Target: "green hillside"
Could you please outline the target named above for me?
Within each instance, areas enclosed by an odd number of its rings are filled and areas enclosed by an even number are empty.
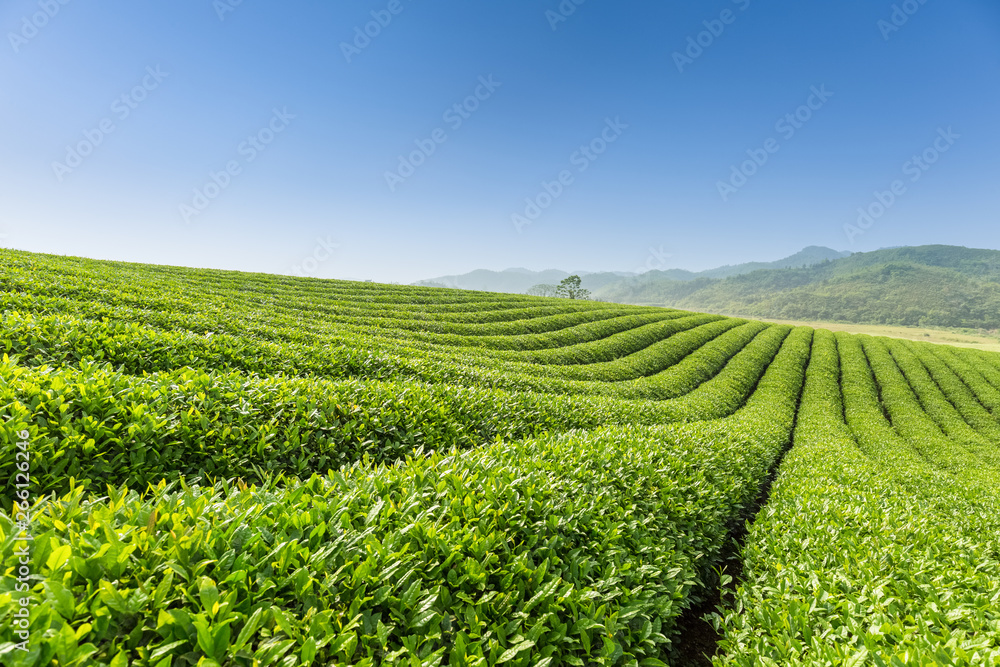
[[[0,365],[3,493],[0,497],[0,665],[203,667],[345,665],[469,666],[850,665],[1000,665],[1000,354],[651,307],[105,262],[0,250],[4,358]],[[966,262],[963,270],[924,266],[926,276],[946,271],[974,282],[986,263]],[[911,278],[905,261],[885,275]]]
[[[753,262],[726,266],[690,274],[688,279],[707,278],[723,278],[750,273],[761,270],[774,269],[799,268],[808,267],[849,256],[851,252],[842,252],[819,246],[810,246],[788,257],[772,262]],[[665,272],[664,277],[672,278],[669,272]]]
[[[944,246],[923,246],[861,253],[808,267],[758,271],[724,279],[701,279],[690,281],[666,280],[654,272],[606,286],[595,293],[598,298],[622,303],[652,304],[729,313],[734,315],[797,320],[819,320],[857,323],[995,329],[1000,328],[1000,252]]]

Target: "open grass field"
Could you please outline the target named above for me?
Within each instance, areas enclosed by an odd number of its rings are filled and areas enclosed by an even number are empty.
[[[202,667],[326,665],[642,666],[708,664],[735,665],[1000,665],[1000,355],[976,350],[662,309],[531,297],[109,263],[0,250],[2,317],[0,504],[0,663],[7,665]]]

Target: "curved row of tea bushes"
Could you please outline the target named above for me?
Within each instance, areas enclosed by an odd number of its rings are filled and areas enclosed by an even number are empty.
[[[929,366],[909,346],[890,339],[887,346],[920,402],[921,408],[937,425],[946,437],[963,445],[977,457],[980,462],[996,466],[1000,465],[1000,427],[976,401],[964,384],[941,364],[936,366],[937,374],[932,374]],[[973,416],[977,418],[978,425],[997,439],[991,441],[986,433],[980,433],[972,425]],[[932,367],[936,358],[930,356],[929,362]],[[959,406],[963,406],[965,410],[959,410]]]
[[[586,301],[567,301],[555,306],[549,301],[532,297],[509,298],[494,294],[459,299],[449,298],[450,292],[440,292],[442,299],[409,304],[402,296],[376,302],[366,298],[357,299],[352,292],[311,294],[304,283],[285,290],[218,290],[216,284],[208,282],[193,283],[181,293],[165,288],[160,282],[122,285],[120,279],[109,276],[103,289],[92,288],[81,294],[78,290],[66,291],[59,285],[45,285],[35,274],[14,281],[8,276],[0,282],[4,290],[5,305],[9,308],[34,308],[39,312],[100,314],[117,309],[149,313],[177,311],[192,314],[201,311],[218,311],[222,313],[235,306],[277,320],[327,321],[338,313],[376,318],[406,318],[441,319],[472,323],[524,318],[522,311],[553,314],[616,308],[621,305]]]
[[[596,340],[571,345],[535,350],[505,351],[492,351],[489,356],[493,359],[530,364],[533,373],[559,374],[571,379],[604,379],[601,369],[613,369],[613,374],[621,374],[623,369],[630,369],[634,378],[657,372],[679,360],[673,353],[674,342],[683,334],[685,338],[693,338],[698,344],[710,339],[703,335],[706,330],[718,335],[746,322],[745,320],[709,315],[696,314],[677,318],[672,318],[637,326]],[[419,347],[425,350],[437,349],[427,343]],[[654,370],[642,373],[639,369],[647,367]],[[675,361],[663,362],[663,356],[669,357]],[[663,346],[671,346],[669,353]],[[482,355],[481,350],[471,354]],[[688,349],[698,349],[696,345]]]
[[[800,332],[769,369],[744,407],[727,419],[674,426],[608,428],[417,457],[373,469],[367,461],[305,482],[251,488],[225,483],[183,491],[163,484],[147,496],[111,487],[107,499],[86,501],[79,489],[36,507],[37,545],[31,558],[39,579],[30,631],[51,638],[34,648],[27,665],[86,663],[96,665],[260,662],[274,665],[293,655],[299,664],[453,664],[663,664],[681,612],[705,594],[734,524],[756,496],[760,485],[789,442],[810,341]],[[5,563],[13,557],[10,521],[0,516]],[[12,596],[0,593],[0,618],[12,613]]]
[[[832,333],[818,330],[791,451],[783,460],[770,499],[751,529],[743,551],[743,581],[727,604],[729,610],[719,622],[724,634],[714,665],[753,667],[880,665],[995,665],[1000,659],[1000,562],[988,536],[996,532],[1000,510],[994,500],[972,499],[943,475],[930,476],[936,483],[912,485],[910,476],[899,476],[896,462],[886,467],[861,452],[844,419],[837,346]],[[958,513],[982,518],[974,528],[954,520]],[[870,452],[886,451],[869,445]]]
[[[996,473],[994,469],[983,469],[983,462],[965,442],[956,442],[945,435],[921,404],[914,388],[909,383],[882,341],[868,336],[860,336],[862,343],[879,386],[882,403],[896,431],[903,437],[927,460],[939,469],[960,477],[969,485],[975,485],[987,493],[997,494]],[[928,390],[937,388],[928,386]]]
[[[295,300],[398,305],[427,305],[436,309],[481,303],[546,303],[546,299],[528,296],[469,292],[422,287],[399,286],[331,280],[320,280],[216,270],[203,270],[90,260],[3,250],[5,270],[0,280],[0,287],[5,291],[33,291],[39,294],[81,295],[98,301],[104,298],[128,300],[138,305],[156,303],[157,297],[170,297],[170,304],[182,307],[190,303],[201,302],[217,297],[271,297]]]
[[[329,320],[339,326],[362,328],[367,331],[382,329],[397,331],[415,332],[425,339],[430,335],[452,334],[471,341],[481,337],[490,341],[481,345],[488,348],[496,345],[495,339],[544,334],[560,334],[560,340],[576,340],[563,336],[567,330],[596,322],[638,317],[633,309],[626,307],[593,309],[532,318],[477,324],[455,323],[414,318],[406,319],[378,319],[368,316],[336,317]],[[676,317],[688,314],[681,311],[647,312],[651,319],[666,316]]]
[[[32,364],[72,365],[84,360],[106,361],[131,373],[169,370],[185,366],[223,369],[235,368],[264,375],[282,373],[294,375],[315,374],[333,378],[375,374],[379,377],[389,377],[397,366],[402,374],[408,366],[419,365],[420,357],[433,356],[441,361],[461,359],[480,365],[491,360],[486,352],[469,357],[457,357],[446,350],[423,352],[405,348],[394,342],[349,335],[329,342],[329,347],[286,343],[281,344],[233,335],[199,335],[184,331],[165,331],[122,322],[97,322],[66,317],[35,317],[13,313],[3,315],[3,324],[8,334],[4,351]],[[427,376],[432,379],[443,374],[430,372]],[[396,350],[404,352],[405,356],[395,357]]]
[[[539,390],[564,391],[568,393],[588,393],[588,384],[554,385],[544,379],[603,383],[642,379],[655,375],[675,365],[702,346],[711,344],[717,338],[747,321],[710,315],[693,315],[640,326],[596,341],[535,351],[445,351],[434,345],[408,342],[407,346],[425,357],[441,359],[443,363],[464,364],[469,367],[485,367],[515,376],[539,379],[542,383],[523,386]]]
[[[423,334],[449,334],[459,340],[552,333],[589,323],[644,314],[656,316],[682,316],[680,311],[628,307],[606,304],[595,307],[557,309],[556,314],[534,316],[522,309],[522,317],[482,322],[454,322],[426,317],[420,312],[405,313],[386,305],[384,309],[360,309],[354,314],[329,313],[306,319],[301,315],[281,315],[276,307],[268,304],[266,308],[250,309],[244,306],[235,309],[228,304],[180,307],[170,300],[156,301],[141,308],[119,303],[106,303],[59,296],[46,298],[33,293],[18,294],[5,292],[0,303],[5,310],[33,312],[39,314],[68,314],[94,319],[111,318],[173,328],[182,327],[198,332],[207,326],[232,333],[239,330],[239,323],[259,318],[274,327],[301,328],[319,334],[338,328],[349,330],[385,330],[399,336]]]
[[[844,407],[844,418],[863,453],[891,470],[899,477],[911,476],[914,484],[932,483],[942,473],[933,468],[910,443],[896,432],[883,405],[878,385],[863,348],[860,337],[838,333],[835,334],[840,357],[842,394]]]
[[[542,434],[612,424],[654,425],[670,421],[726,417],[745,404],[768,364],[777,372],[800,364],[808,354],[809,329],[799,329],[778,351],[763,348],[757,358],[747,357],[687,396],[670,401],[635,401],[511,392],[409,382],[330,381],[301,379],[252,378],[239,374],[189,370],[138,377],[125,375],[103,367],[86,366],[81,370],[30,369],[7,363],[0,365],[0,429],[10,443],[18,432],[29,432],[33,443],[33,487],[37,493],[64,493],[72,478],[142,488],[166,478],[190,481],[234,477],[257,483],[272,473],[306,476],[367,458],[387,463],[419,449],[472,448],[501,439],[514,440]],[[16,463],[13,457],[0,463],[0,474],[13,483]]]
[[[809,344],[812,334],[812,329],[775,326],[765,330],[735,356],[731,358],[719,373],[699,385],[688,393],[662,403],[677,421],[695,421],[719,418],[732,413],[744,405],[754,392],[763,377],[773,368],[782,369],[790,365],[800,365],[809,357]]]
[[[160,279],[155,283],[136,278],[137,267],[130,267],[130,279],[126,281],[112,271],[101,277],[57,273],[46,282],[43,272],[35,271],[15,277],[8,268],[1,282],[5,309],[58,314],[74,314],[92,318],[116,315],[132,310],[146,317],[185,314],[194,318],[207,312],[222,320],[236,316],[241,320],[261,318],[273,323],[294,326],[325,324],[338,321],[366,326],[419,329],[440,319],[438,326],[467,325],[460,333],[479,335],[474,325],[494,323],[501,325],[494,333],[505,334],[504,325],[520,330],[539,328],[549,330],[567,316],[602,318],[601,311],[622,311],[623,306],[585,301],[565,301],[555,306],[551,300],[513,295],[479,294],[434,290],[424,294],[436,297],[421,303],[405,303],[405,296],[422,293],[417,288],[393,290],[387,286],[377,286],[378,298],[358,297],[359,285],[346,283],[343,290],[312,292],[306,287],[317,281],[298,281],[291,289],[275,292],[272,286],[256,292],[250,288],[221,290],[215,281],[196,282],[186,289],[168,288]],[[630,308],[632,314],[662,309]]]
[[[31,597],[31,653],[20,665],[199,667],[258,665],[629,665],[688,664],[673,647],[685,614],[715,597],[732,539],[795,436],[770,497],[746,539],[743,581],[717,621],[724,634],[723,665],[999,665],[1000,497],[996,483],[1000,366],[995,355],[660,309],[504,295],[107,263],[0,251],[0,303],[6,358],[0,366],[0,444],[8,454],[25,438],[31,446],[33,495],[54,492],[34,507],[30,588],[17,592],[0,581],[0,627],[9,627],[24,595]],[[0,512],[0,548],[5,572],[20,566],[9,501]],[[0,642],[0,665],[15,665],[14,645]],[[13,480],[16,458],[3,456],[0,473]]]
[[[335,299],[304,300],[301,294],[290,292],[286,295],[275,295],[266,301],[269,315],[281,315],[298,319],[309,318],[319,321],[333,322],[346,318],[374,318],[388,320],[421,320],[460,324],[490,324],[567,314],[621,309],[621,305],[583,300],[566,300],[561,303],[511,300],[507,301],[491,302],[489,296],[484,294],[482,299],[475,303],[481,307],[471,309],[468,304],[440,304],[432,303],[410,304],[405,303],[375,304],[366,301],[356,302],[339,296]],[[231,294],[219,293],[220,297],[228,298]]]
[[[401,332],[399,336],[387,331],[370,332],[356,327],[339,327],[320,336],[297,329],[244,324],[242,331],[227,334],[215,319],[203,322],[204,331],[182,326],[173,327],[151,326],[120,316],[99,319],[83,319],[73,316],[38,316],[11,310],[2,315],[4,327],[10,331],[9,352],[23,354],[65,345],[64,338],[73,336],[73,329],[86,329],[86,337],[105,338],[133,332],[142,338],[159,335],[224,340],[231,346],[266,346],[303,345],[313,347],[370,341],[381,346],[408,346],[431,350],[440,349],[444,355],[467,351],[479,356],[483,353],[509,351],[507,357],[515,360],[525,358],[510,355],[562,347],[565,351],[554,355],[554,362],[559,363],[561,354],[565,354],[562,363],[586,363],[614,359],[609,353],[633,353],[649,345],[650,341],[635,341],[632,348],[613,349],[607,341],[617,334],[627,333],[647,325],[694,317],[721,319],[717,316],[699,316],[677,311],[625,316],[548,333],[519,336],[454,336],[424,332],[416,334]],[[579,347],[590,342],[594,343],[583,350]]]
[[[197,331],[204,327],[215,326],[217,331],[227,330],[243,321],[264,321],[276,327],[301,327],[323,331],[340,318],[369,323],[391,328],[394,320],[413,329],[425,321],[444,318],[446,325],[450,310],[438,311],[442,306],[433,303],[425,304],[379,303],[327,300],[318,303],[310,302],[299,295],[284,303],[271,297],[264,299],[239,293],[221,294],[215,297],[206,297],[210,286],[202,285],[180,296],[151,286],[139,288],[109,281],[107,287],[100,289],[90,287],[83,296],[58,285],[45,289],[34,275],[13,283],[7,275],[3,282],[2,305],[5,310],[19,310],[41,314],[68,314],[95,319],[106,317],[170,327],[182,326]],[[498,321],[529,320],[540,314],[563,316],[583,313],[600,319],[600,311],[623,309],[620,305],[573,301],[555,307],[551,303],[480,300],[462,306],[466,309],[453,314],[460,321],[464,319],[467,332],[475,334],[476,322],[489,325],[498,312],[503,314]],[[133,290],[130,299],[123,298],[122,294]],[[648,309],[632,309],[633,313],[653,311]]]
[[[923,349],[928,353],[933,355],[947,366],[951,371],[957,375],[973,394],[978,402],[986,409],[995,420],[1000,420],[1000,391],[987,381],[980,370],[981,366],[977,367],[955,354],[953,349],[943,346],[931,346]]]
[[[498,336],[464,337],[430,333],[381,336],[378,342],[382,344],[404,345],[411,348],[450,356],[459,355],[472,362],[486,358],[499,360],[565,366],[621,361],[629,355],[639,353],[663,338],[698,325],[720,321],[730,321],[734,326],[747,321],[712,315],[662,310],[658,312],[632,315],[573,327],[556,332],[522,336]],[[354,329],[345,327],[335,333],[341,336],[358,336]]]
[[[328,378],[408,379],[555,393],[596,394],[642,398],[672,398],[690,390],[720,371],[728,359],[769,326],[759,323],[745,323],[734,328],[725,324],[709,324],[692,330],[689,336],[673,336],[657,348],[662,353],[673,346],[687,352],[703,346],[680,366],[677,353],[650,360],[647,369],[656,370],[667,364],[667,370],[629,384],[608,382],[635,372],[636,366],[627,356],[615,366],[604,366],[605,380],[564,380],[528,366],[493,360],[487,353],[473,357],[451,354],[441,350],[413,350],[371,339],[348,338],[349,343],[324,348],[302,345],[280,345],[225,335],[208,336],[152,330],[133,325],[50,318],[39,319],[8,314],[3,319],[9,334],[4,352],[13,353],[26,365],[72,366],[88,361],[109,363],[128,373],[168,371],[185,367],[239,371],[267,376],[279,373],[292,376],[310,375]],[[579,376],[588,377],[586,369],[580,369]]]
[[[983,378],[986,383],[996,391],[1000,393],[1000,370],[994,365],[991,354],[983,354],[976,350],[953,348],[949,350],[950,356],[971,366]]]
[[[519,362],[507,363],[513,353],[452,354],[432,348],[422,348],[419,353],[409,352],[405,359],[394,358],[391,353],[380,354],[376,363],[392,369],[389,373],[431,381],[413,364],[416,359],[439,372],[448,369],[447,381],[460,384],[573,395],[599,395],[619,398],[661,400],[676,398],[690,392],[722,372],[738,356],[757,359],[760,352],[745,350],[753,345],[754,350],[762,346],[773,351],[789,328],[742,320],[715,320],[693,328],[686,328],[695,321],[690,318],[681,318],[672,326],[665,325],[661,330],[667,337],[654,343],[655,348],[648,354],[644,348],[611,362],[566,366],[543,366]],[[587,350],[594,357],[603,356],[616,347],[616,341],[610,339]],[[647,342],[645,336],[639,341],[629,340],[634,345]],[[685,329],[669,336],[669,329]],[[758,376],[765,369],[758,367]]]
[[[954,348],[953,353],[961,356],[973,364],[994,387],[1000,390],[1000,360],[993,358],[999,355],[994,353],[984,352],[979,350],[964,348]]]
[[[949,401],[969,425],[983,437],[1000,445],[1000,423],[991,413],[984,402],[980,400],[972,388],[977,378],[968,378],[951,369],[948,363],[926,346],[919,346],[910,344],[909,348],[920,360]],[[995,396],[1000,398],[1000,392]]]

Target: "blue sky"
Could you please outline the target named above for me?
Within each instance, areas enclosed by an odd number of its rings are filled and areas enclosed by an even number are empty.
[[[0,233],[9,248],[130,261],[403,282],[483,268],[529,267],[573,270],[700,269],[741,261],[778,259],[811,244],[858,251],[934,242],[1000,249],[1000,84],[1000,6],[993,0],[860,1],[720,0],[691,2],[418,0],[249,2],[201,0],[181,2],[10,0],[0,5],[0,146]]]

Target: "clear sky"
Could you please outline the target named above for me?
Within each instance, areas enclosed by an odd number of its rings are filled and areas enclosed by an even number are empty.
[[[811,244],[860,251],[889,246],[941,243],[1000,249],[1000,4],[993,0],[683,1],[574,0],[164,1],[7,0],[0,5],[0,244],[19,249],[131,261],[404,282],[484,268],[560,268],[568,270],[702,269],[740,261],[778,259]]]

